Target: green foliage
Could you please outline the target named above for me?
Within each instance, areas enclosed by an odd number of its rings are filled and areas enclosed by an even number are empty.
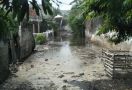
[[[83,9],[82,12],[83,10],[83,15],[88,19],[93,18],[98,16],[102,16],[104,19],[104,23],[103,23],[101,28],[100,29],[99,34],[104,33],[106,33],[110,31],[114,31],[117,32],[117,36],[116,40],[113,41],[116,43],[120,43],[120,42],[128,39],[130,39],[128,38],[132,36],[132,0],[82,0],[84,1],[80,4],[79,8]]]
[[[70,12],[68,20],[70,26],[73,32],[74,36],[80,37],[84,37],[85,36],[84,33],[84,21],[85,19],[83,15],[80,15],[81,9],[80,10],[77,6],[79,5],[74,5],[76,6],[73,6],[71,11]]]
[[[29,0],[31,1],[27,0],[1,0],[0,3],[0,29],[1,27],[0,32],[0,37],[5,37],[9,35],[11,30],[12,31],[19,29],[18,28],[17,26],[19,26],[18,23],[19,25],[26,16],[27,20],[29,20],[29,7],[30,9],[29,4],[30,4],[34,10],[35,10],[37,15],[41,14],[40,13],[40,8],[37,2],[37,0]],[[51,15],[53,14],[52,10],[52,6],[50,0],[41,0],[42,2],[42,6],[45,14],[49,14]]]
[[[53,8],[53,17],[55,17],[57,15],[62,15],[62,14],[59,8]]]
[[[58,29],[58,24],[53,20],[48,22],[49,26],[53,28],[54,31],[57,31]]]
[[[25,0],[2,0],[1,2],[0,0],[0,5],[2,5],[2,7],[0,8],[6,9],[7,13],[6,11],[6,15],[11,12],[14,13],[12,15],[15,20],[15,18],[19,21],[17,22],[21,22],[24,18],[26,16],[28,21],[29,17],[29,1],[30,3],[31,4],[33,9],[35,10],[37,15],[41,14],[39,13],[40,9],[40,8],[36,0],[29,0],[31,1]],[[41,0],[42,2],[42,6],[45,14],[49,14],[52,15],[53,14],[52,11],[52,6],[50,2],[50,0]]]
[[[37,34],[35,37],[35,42],[38,44],[42,44],[46,42],[46,36],[43,34]]]
[[[43,27],[47,28],[47,30],[49,30],[53,29],[55,34],[56,37],[57,35],[57,33],[59,29],[58,25],[59,27],[59,23],[56,22],[54,18],[55,16],[59,14],[60,15],[61,15],[61,11],[59,9],[53,8],[53,15],[52,16],[48,16],[44,18],[43,17],[42,25],[43,23]]]
[[[0,32],[0,37],[2,40],[2,37],[7,38],[7,35],[9,37],[10,36],[10,32],[16,32],[16,31],[18,28],[18,23],[14,20],[12,18],[10,14],[9,15],[5,15],[6,13],[4,9],[0,9],[0,29],[1,27]]]

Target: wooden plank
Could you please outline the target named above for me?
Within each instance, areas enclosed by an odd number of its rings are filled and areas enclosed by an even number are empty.
[[[113,75],[113,71],[109,71],[109,69],[105,69],[106,72],[112,75]]]
[[[105,69],[107,75],[110,75],[108,76],[113,77],[113,72],[109,71],[110,70]]]
[[[113,71],[113,68],[106,65],[105,64],[106,69],[108,69],[112,71]]]
[[[115,69],[125,69],[125,67],[123,66],[114,66]]]
[[[113,68],[113,65],[106,62],[105,61],[105,65],[106,65]]]
[[[102,52],[106,55],[108,55],[112,57],[114,54],[106,52]]]
[[[132,53],[131,51],[127,51],[121,50],[122,51],[118,50],[108,50],[112,53]]]
[[[121,57],[119,58],[124,57],[129,57],[130,58],[131,57],[132,59],[132,56],[130,55],[126,55],[114,54],[115,59],[117,57]]]
[[[123,69],[127,69],[125,70],[129,69],[132,69],[132,67],[123,67],[117,66],[114,68],[118,69],[116,68]]]
[[[117,65],[119,66],[114,66],[115,69],[127,69],[125,70],[129,69],[132,69],[132,67],[127,67],[121,66]]]
[[[112,63],[117,64],[125,65],[128,64],[124,61],[115,61]]]
[[[111,60],[112,62],[113,59],[105,56],[101,57],[104,59]]]
[[[127,68],[132,68],[132,66],[127,66]]]
[[[119,58],[115,58],[114,61],[127,61],[127,59],[126,58],[122,58],[118,57]]]
[[[111,73],[106,72],[106,73],[109,77],[113,78],[113,75],[109,74]]]
[[[113,59],[113,56],[104,55],[101,57],[105,57]]]
[[[126,65],[128,63],[121,61],[115,61],[112,63],[117,64]]]
[[[107,62],[113,65],[114,65],[114,62],[111,60],[107,60],[106,58],[105,62]]]

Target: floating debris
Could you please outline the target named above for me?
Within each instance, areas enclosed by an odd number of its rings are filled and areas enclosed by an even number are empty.
[[[45,59],[45,61],[48,61],[48,59]]]
[[[31,65],[31,68],[34,68],[34,65]]]
[[[58,76],[58,78],[63,78],[64,76],[65,75],[62,75]]]
[[[64,83],[67,83],[69,81],[67,80],[63,80]]]

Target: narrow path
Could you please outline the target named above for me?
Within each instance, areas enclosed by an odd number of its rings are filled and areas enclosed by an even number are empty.
[[[52,43],[48,46],[41,45],[36,47],[37,51],[37,52],[31,55],[23,64],[19,66],[18,71],[17,73],[16,73],[7,80],[0,88],[0,90],[113,90],[109,88],[116,88],[112,86],[116,84],[114,83],[121,82],[117,80],[116,82],[112,81],[106,76],[103,65],[100,58],[100,52],[98,48],[94,46],[70,46],[68,41],[64,42],[54,42]],[[120,88],[126,88],[126,86],[122,85],[122,87],[120,86],[122,83],[118,85],[115,86],[120,89],[116,89],[118,90],[123,90]]]

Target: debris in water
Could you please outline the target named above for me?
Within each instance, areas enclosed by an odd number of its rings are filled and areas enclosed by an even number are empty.
[[[64,84],[65,83],[69,82],[67,80],[63,80]]]
[[[85,65],[88,63],[84,62]]]
[[[58,66],[61,64],[56,64]]]
[[[78,75],[73,75],[72,78],[81,77]]]
[[[45,61],[48,61],[48,59],[45,59]]]
[[[84,74],[85,73],[80,73],[79,76],[83,76]]]
[[[66,85],[64,85],[62,86],[63,90],[66,90]]]
[[[31,68],[34,68],[34,65],[31,65]]]
[[[74,75],[72,76],[73,78],[80,77],[84,75],[84,73],[80,73],[79,75]]]
[[[50,85],[51,87],[56,85],[54,84],[56,83],[51,83]]]
[[[64,76],[65,75],[62,75],[58,76],[58,78],[63,78]]]
[[[62,73],[65,74],[74,74],[74,72],[65,72],[67,73]]]

